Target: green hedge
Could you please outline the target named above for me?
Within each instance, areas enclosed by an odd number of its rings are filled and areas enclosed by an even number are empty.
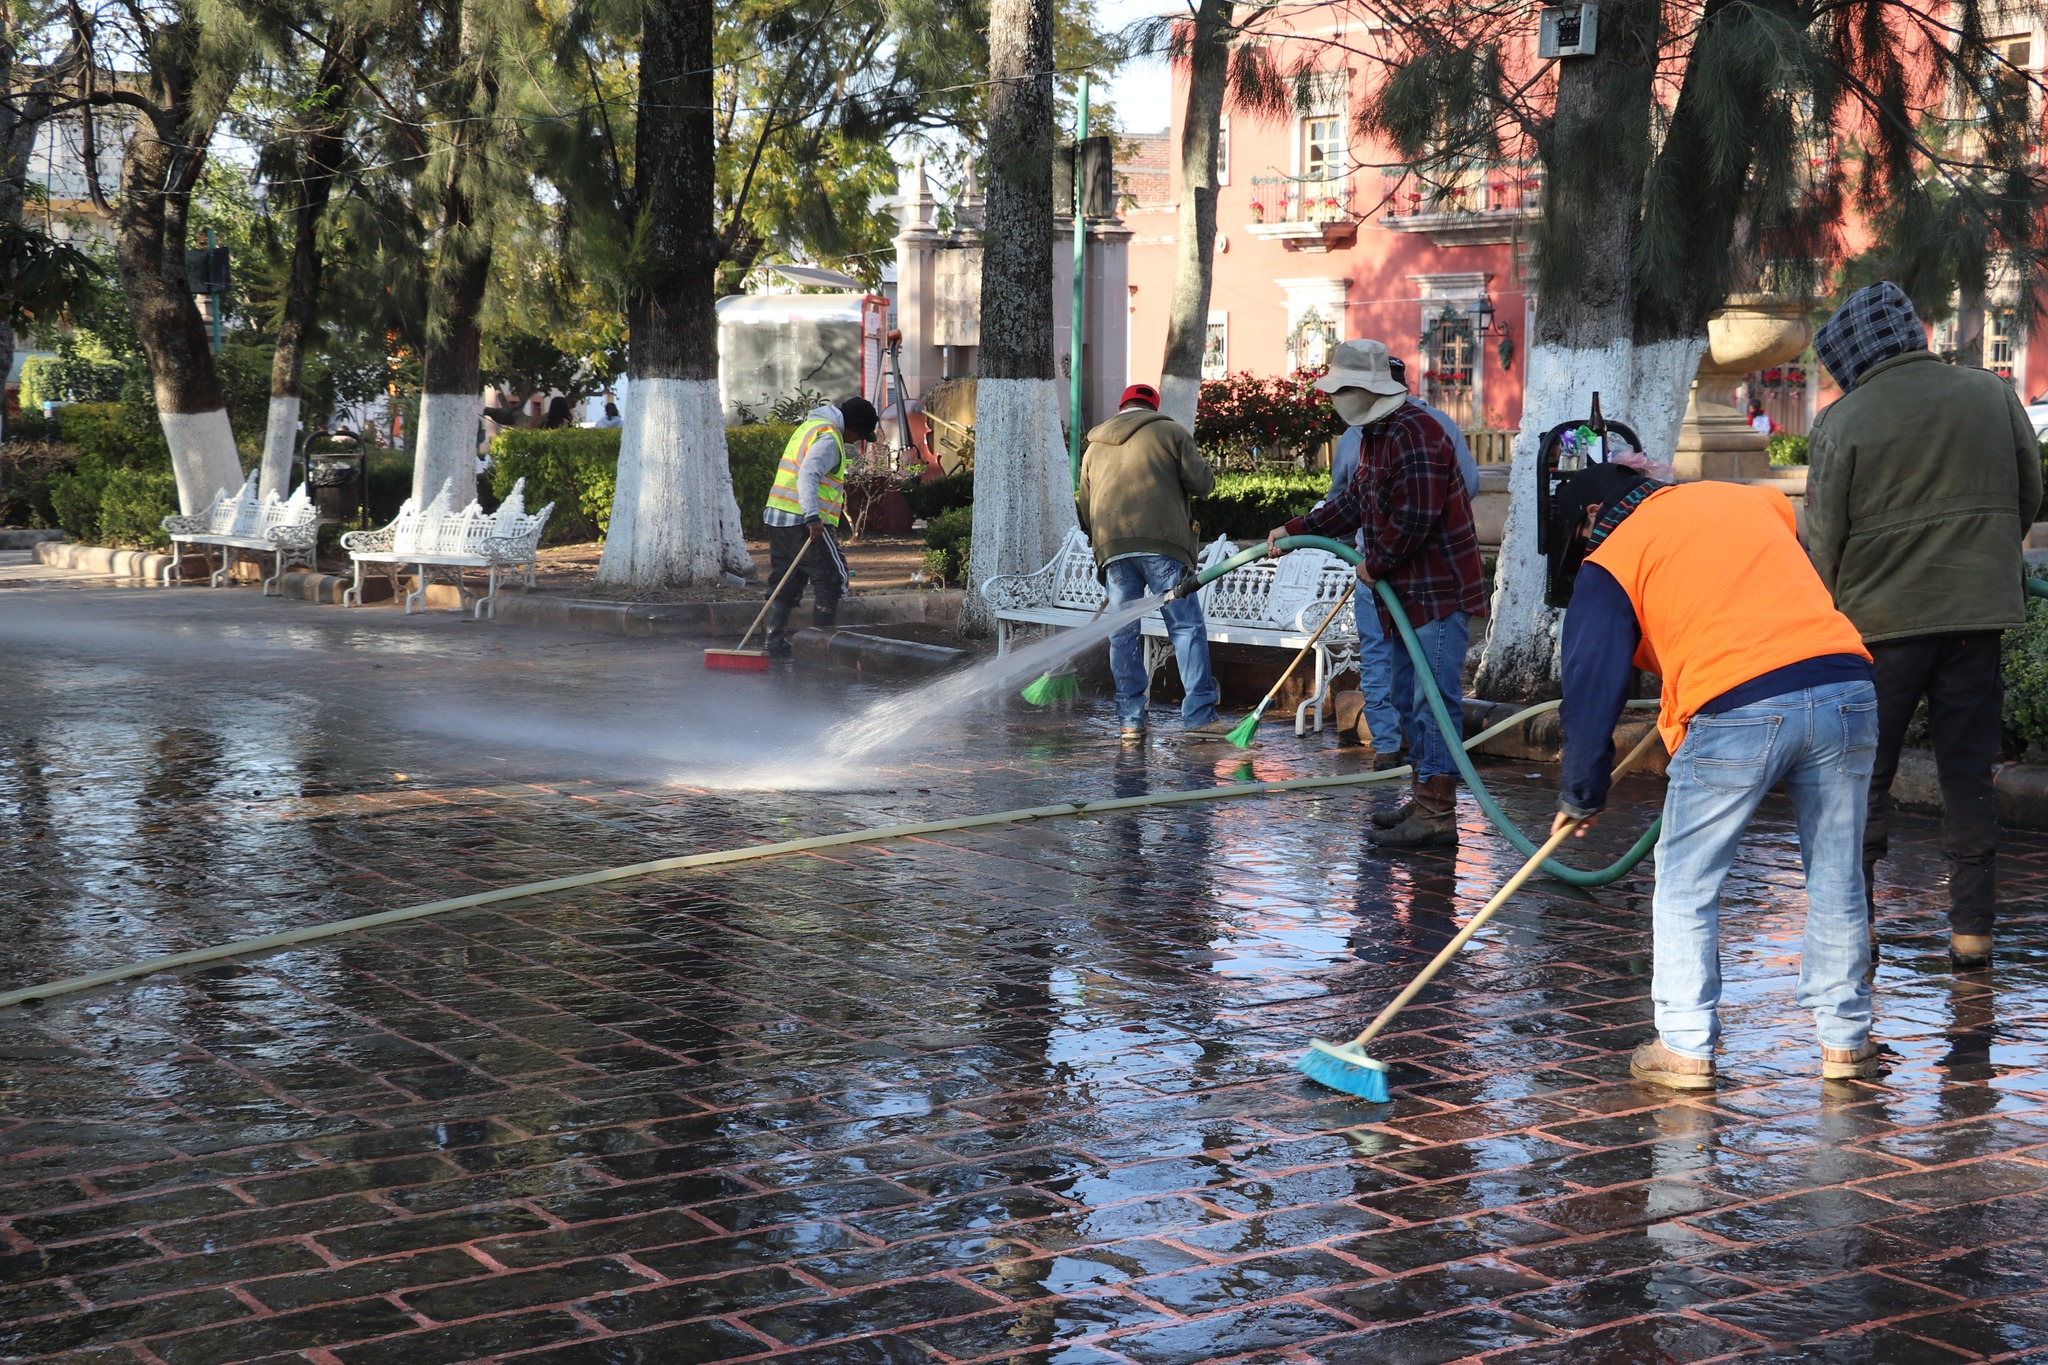
[[[69,404],[56,409],[55,438],[76,453],[70,468],[49,478],[46,492],[55,521],[72,539],[93,544],[162,548],[168,543],[160,528],[161,519],[180,511],[168,449],[156,413],[147,404],[117,401]]]
[[[2004,689],[2003,714],[2007,752],[2048,751],[2048,601],[2027,597],[2027,623],[2004,634],[2002,666]],[[1923,737],[1909,733],[1908,742],[1927,742]]]
[[[1774,466],[1803,466],[1808,464],[1808,437],[1801,435],[1782,432],[1770,436],[1768,443],[1769,463]]]
[[[525,497],[529,509],[555,502],[546,540],[553,544],[599,539],[607,528],[615,491],[621,436],[620,430],[570,428],[549,430],[516,429],[502,433],[492,441],[492,488],[500,498],[507,495],[516,479],[526,479]],[[727,429],[726,436],[734,492],[748,536],[762,534],[761,516],[782,450],[794,428],[786,425],[752,425]]]
[[[951,509],[969,506],[973,500],[973,475],[971,470],[964,470],[932,480],[911,484],[905,490],[914,518],[930,520]]]
[[[1328,476],[1309,472],[1263,472],[1219,474],[1211,494],[1192,500],[1192,512],[1204,542],[1222,535],[1240,542],[1263,538],[1270,529],[1311,508],[1328,490]]]
[[[946,583],[964,583],[966,566],[971,553],[972,511],[967,505],[946,509],[928,520],[924,535],[927,548],[926,563],[927,571],[939,575]]]

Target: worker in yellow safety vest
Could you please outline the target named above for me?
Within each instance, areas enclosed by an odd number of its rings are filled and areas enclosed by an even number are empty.
[[[843,524],[847,442],[873,441],[878,427],[878,413],[868,399],[853,397],[814,408],[786,443],[764,513],[771,557],[770,580],[773,599],[768,612],[766,648],[772,656],[788,657],[791,652],[786,627],[808,583],[813,593],[813,627],[828,628],[835,624],[839,600],[849,584],[847,569],[831,530]]]

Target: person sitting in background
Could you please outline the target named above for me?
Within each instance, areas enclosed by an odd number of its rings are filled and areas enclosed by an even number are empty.
[[[549,401],[543,424],[544,429],[552,429],[565,428],[573,425],[573,417],[568,401],[565,396],[555,395]]]
[[[1150,384],[1133,384],[1123,392],[1118,415],[1090,430],[1075,495],[1078,525],[1088,537],[1113,610],[1172,588],[1194,569],[1197,547],[1189,499],[1212,491],[1214,476],[1187,429],[1158,411],[1159,394]],[[1176,655],[1184,693],[1181,713],[1186,736],[1205,741],[1225,739],[1233,726],[1217,717],[1219,692],[1211,670],[1206,626],[1199,600],[1192,595],[1165,603],[1160,610]],[[1121,741],[1141,744],[1146,737],[1149,676],[1144,664],[1140,622],[1134,620],[1111,635],[1109,647]]]
[[[599,424],[600,428],[615,429],[622,427],[622,418],[618,407],[615,401],[608,397],[604,403],[602,420]]]

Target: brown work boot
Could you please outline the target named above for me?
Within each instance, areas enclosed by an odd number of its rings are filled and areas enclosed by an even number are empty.
[[[1393,751],[1375,751],[1371,770],[1377,772],[1407,766],[1409,761],[1399,750]]]
[[[1331,717],[1340,743],[1353,744],[1362,742],[1357,728],[1364,709],[1363,693],[1354,689],[1335,692],[1330,701]]]
[[[1412,794],[1407,794],[1377,805],[1370,815],[1371,824],[1378,830],[1392,829],[1406,822],[1413,813],[1414,805]]]
[[[1659,1039],[1638,1046],[1631,1056],[1630,1073],[1636,1079],[1680,1090],[1708,1090],[1715,1086],[1715,1064],[1711,1058],[1697,1058],[1678,1054],[1665,1047]]]
[[[1976,935],[1952,933],[1950,941],[1950,954],[1953,967],[1960,971],[1984,970],[1990,968],[1993,945],[1993,938],[1990,934]]]
[[[1824,1080],[1842,1080],[1867,1078],[1876,1074],[1879,1064],[1879,1047],[1875,1041],[1868,1041],[1855,1050],[1822,1047],[1822,1060],[1821,1075]]]
[[[1456,778],[1449,776],[1428,778],[1414,788],[1412,808],[1402,822],[1390,828],[1377,828],[1370,837],[1377,846],[1388,848],[1418,848],[1456,845],[1459,839],[1456,812]]]

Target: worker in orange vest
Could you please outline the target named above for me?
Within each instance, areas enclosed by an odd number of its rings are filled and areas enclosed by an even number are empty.
[[[1638,667],[1661,678],[1659,727],[1671,756],[1653,903],[1654,963],[1652,997],[1658,1037],[1635,1050],[1630,1071],[1641,1079],[1689,1091],[1713,1087],[1721,984],[1717,941],[1720,893],[1747,824],[1768,791],[1782,781],[1793,806],[1805,873],[1807,905],[1797,1000],[1816,1018],[1824,1078],[1866,1077],[1875,1070],[1861,845],[1878,724],[1871,658],[1854,626],[1835,606],[1797,539],[1792,507],[1776,490],[1719,482],[1666,485],[1616,463],[1575,474],[1554,499],[1551,544],[1568,604],[1562,639],[1564,753],[1557,829],[1573,818],[1589,822],[1603,809],[1614,752],[1612,735]]]

